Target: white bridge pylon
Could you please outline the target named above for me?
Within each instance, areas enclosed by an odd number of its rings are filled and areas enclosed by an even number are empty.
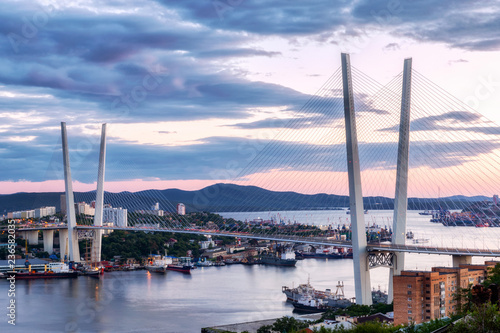
[[[63,157],[66,203],[67,219],[68,231],[60,231],[60,247],[61,259],[67,258],[69,261],[80,262],[80,254],[78,244],[78,235],[76,231],[76,215],[75,210],[69,154],[66,126],[66,122],[61,122],[62,145]],[[102,125],[97,185],[96,198],[96,203],[94,221],[94,226],[102,226],[104,189],[105,158],[106,150],[106,124]],[[102,230],[96,229],[93,237],[92,254],[92,261],[96,262],[101,260]]]
[[[372,304],[371,291],[371,284],[369,270],[367,244],[365,232],[364,212],[357,138],[354,104],[354,99],[349,54],[341,53],[345,121],[346,133],[347,157],[352,236],[353,259],[356,303],[367,305]],[[406,229],[409,152],[410,115],[411,99],[411,81],[412,59],[405,59],[404,66],[399,137],[397,164],[397,169],[394,210],[392,243],[396,245],[404,245]],[[393,275],[398,274],[404,269],[404,252],[394,253],[394,263],[390,270],[389,293],[389,298],[388,302],[392,302],[393,295],[392,280]]]

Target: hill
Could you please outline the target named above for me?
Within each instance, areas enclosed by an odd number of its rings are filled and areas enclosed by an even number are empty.
[[[311,195],[292,192],[283,192],[271,191],[255,186],[243,186],[232,184],[217,184],[195,191],[186,191],[178,189],[154,190],[148,190],[136,192],[123,192],[117,193],[105,192],[104,201],[115,207],[123,207],[133,211],[139,209],[149,209],[154,203],[159,202],[162,210],[173,211],[179,202],[185,203],[187,211],[210,211],[214,212],[231,211],[265,211],[288,210],[323,210],[341,207],[347,208],[349,204],[349,197],[345,196],[321,193]],[[18,193],[6,195],[0,195],[0,213],[21,210],[32,209],[44,206],[55,206],[60,211],[60,197],[63,192],[48,192],[46,193]],[[421,198],[408,198],[408,209],[436,209],[440,206],[451,209],[460,209],[466,202],[481,201],[489,198],[482,196],[471,197],[457,196],[437,199]],[[393,209],[394,198],[378,197],[363,197],[365,209]],[[90,202],[95,199],[95,191],[90,192],[75,192],[75,202],[82,201]]]

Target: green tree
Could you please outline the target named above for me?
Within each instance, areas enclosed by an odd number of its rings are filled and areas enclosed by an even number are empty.
[[[487,288],[492,284],[500,285],[500,263],[497,263],[494,268],[489,269],[488,276],[488,277],[483,283],[483,285]]]
[[[289,317],[285,316],[276,320],[274,324],[272,326],[272,330],[281,333],[286,332],[290,333],[291,332],[297,331],[301,329],[306,328],[310,325],[306,322],[299,321],[292,317]]]
[[[473,309],[470,314],[465,317],[460,321],[455,324],[450,331],[450,333],[475,333],[479,332],[488,333],[495,333],[500,331],[500,316],[497,305],[489,303],[478,305],[473,305]]]

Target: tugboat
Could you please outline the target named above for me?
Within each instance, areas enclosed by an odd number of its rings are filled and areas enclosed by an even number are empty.
[[[205,258],[201,258],[197,263],[196,265],[199,267],[207,267],[215,265],[210,261],[209,261]]]

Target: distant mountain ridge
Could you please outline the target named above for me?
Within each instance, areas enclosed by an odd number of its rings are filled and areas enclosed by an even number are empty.
[[[312,195],[293,192],[279,192],[267,190],[256,186],[245,186],[221,183],[213,185],[194,191],[186,191],[178,189],[154,190],[147,190],[136,192],[123,192],[117,193],[105,192],[104,202],[110,204],[114,207],[123,207],[132,211],[140,209],[149,209],[156,202],[160,202],[160,208],[166,211],[174,211],[177,203],[185,203],[187,211],[210,211],[214,212],[233,211],[265,211],[288,210],[322,210],[340,207],[347,208],[349,204],[349,197],[345,196],[321,193]],[[41,193],[19,193],[4,195],[0,195],[0,215],[12,211],[32,209],[45,206],[55,206],[60,211],[60,197],[63,192],[43,192]],[[418,198],[408,198],[408,209],[436,209],[440,206],[449,209],[459,209],[467,202],[491,200],[488,196],[481,196],[467,197],[458,195],[440,199]],[[363,200],[365,209],[393,209],[394,199],[378,196],[376,197],[364,197]],[[95,191],[89,192],[75,192],[75,202],[85,201],[89,203],[95,199]]]

